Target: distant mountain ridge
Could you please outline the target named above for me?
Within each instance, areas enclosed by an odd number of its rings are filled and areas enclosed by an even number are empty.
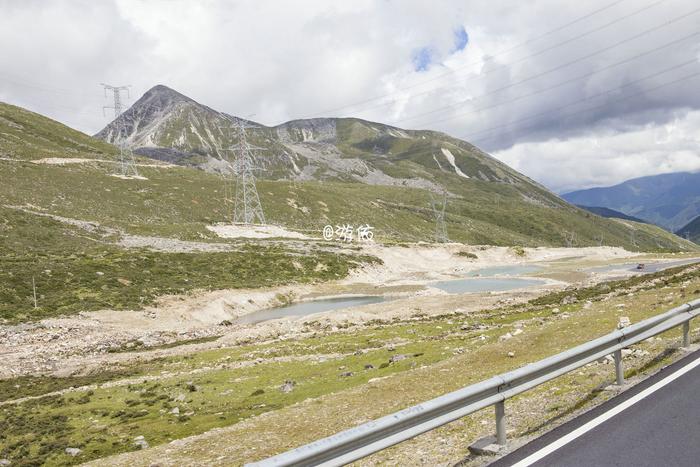
[[[580,208],[605,218],[616,218],[621,219],[628,220],[641,223],[649,223],[645,221],[636,217],[627,215],[623,213],[609,208],[597,206],[592,206],[576,205]]]
[[[603,187],[577,191],[561,195],[565,200],[578,205],[606,207],[644,220],[664,227],[671,231],[675,231],[685,225],[700,214],[700,173],[680,172],[632,179],[610,187]]]
[[[681,228],[676,232],[680,237],[686,238],[696,243],[700,244],[700,215],[693,220]]]

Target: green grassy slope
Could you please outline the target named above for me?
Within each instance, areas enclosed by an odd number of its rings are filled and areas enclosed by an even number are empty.
[[[270,286],[342,278],[360,262],[369,258],[355,257],[314,249],[299,250],[270,245],[241,244],[236,251],[220,252],[167,253],[135,249],[123,249],[109,243],[111,239],[98,231],[90,233],[52,219],[0,206],[0,322],[17,322],[98,309],[138,309],[153,302],[158,296],[198,290]],[[33,280],[37,290],[37,308],[34,307]]]
[[[676,232],[676,233],[685,239],[686,234],[690,240],[696,243],[700,244],[700,216],[699,216]]]
[[[0,157],[31,160],[52,157],[114,159],[117,152],[116,147],[91,137],[57,122],[19,107],[0,102]]]
[[[0,196],[0,204],[15,205],[31,204],[57,215],[97,222],[133,233],[192,239],[215,239],[205,226],[230,219],[230,204],[224,201],[224,182],[220,177],[189,168],[144,168],[140,171],[149,180],[124,180],[110,176],[110,168],[89,164],[54,166],[29,163],[3,162],[0,166],[0,178],[7,181]],[[571,230],[577,232],[575,246],[593,246],[598,244],[598,236],[603,235],[603,244],[648,251],[661,249],[674,250],[690,248],[687,242],[656,227],[602,218],[568,205],[555,208],[523,200],[516,186],[467,179],[450,188],[459,189],[460,197],[448,200],[446,220],[448,234],[453,241],[475,244],[514,245],[566,245],[562,232]],[[355,225],[367,223],[375,227],[376,238],[388,241],[433,241],[434,221],[429,192],[416,188],[362,185],[357,183],[260,181],[258,187],[268,221],[306,231],[312,236],[319,236],[324,225],[347,223]],[[636,231],[634,240],[630,233]]]

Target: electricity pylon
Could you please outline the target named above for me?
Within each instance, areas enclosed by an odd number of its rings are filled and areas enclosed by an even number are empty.
[[[576,240],[576,233],[572,231],[563,231],[562,233],[562,237],[563,237],[567,247],[571,249],[574,245]]]
[[[598,234],[600,235],[596,236],[595,240],[597,243],[600,248],[603,244],[604,238],[603,234]]]
[[[263,225],[266,223],[256,186],[256,180],[254,172],[259,169],[255,167],[255,162],[253,156],[255,152],[264,149],[250,145],[247,140],[246,133],[246,128],[243,121],[239,120],[237,124],[238,136],[238,145],[228,149],[235,152],[235,158],[232,165],[233,173],[235,181],[235,193],[233,215],[233,223],[244,224],[252,224],[257,223]]]
[[[449,240],[446,229],[445,217],[445,213],[447,201],[447,193],[443,191],[442,207],[439,206],[439,201],[435,199],[431,192],[431,204],[436,221],[435,234],[435,241],[438,243],[448,243]]]
[[[113,141],[116,141],[120,151],[120,175],[125,176],[139,176],[132,151],[126,147],[126,134],[123,122],[118,120],[122,112],[121,91],[126,91],[129,97],[129,86],[112,86],[101,82],[104,89],[105,97],[107,97],[107,90],[113,91],[113,96],[114,102],[113,106],[103,106],[103,114],[106,109],[114,109],[114,121],[117,127],[117,137],[113,138]]]

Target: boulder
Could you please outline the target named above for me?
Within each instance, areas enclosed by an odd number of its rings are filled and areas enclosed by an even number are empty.
[[[631,325],[631,321],[629,317],[625,316],[621,316],[619,319],[618,323],[617,328],[620,329],[627,327]]]
[[[288,393],[292,392],[296,384],[294,381],[288,380],[280,387],[280,390],[284,393]]]
[[[145,439],[143,435],[141,435],[134,438],[134,445],[141,449],[147,449],[149,446],[148,442]]]

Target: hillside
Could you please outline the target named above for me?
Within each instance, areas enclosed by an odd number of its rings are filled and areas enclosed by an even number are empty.
[[[686,238],[686,237],[692,241],[700,244],[700,216],[698,216],[688,224],[681,228],[676,232],[680,237]]]
[[[565,245],[564,231],[576,231],[576,246],[598,246],[601,235],[606,245],[648,250],[688,248],[680,239],[663,231],[641,232],[632,243],[629,226],[595,216],[570,205],[552,193],[465,142],[434,132],[405,132],[386,126],[357,120],[343,119],[335,121],[335,143],[323,138],[333,132],[315,120],[288,123],[271,129],[262,127],[255,138],[264,143],[263,134],[286,134],[286,144],[308,155],[295,161],[299,171],[278,161],[292,161],[288,156],[273,155],[272,150],[260,155],[280,178],[269,175],[259,182],[259,191],[268,222],[318,234],[325,224],[370,224],[381,241],[432,241],[435,230],[430,191],[422,187],[449,191],[445,223],[451,240],[472,244],[514,245]],[[33,205],[37,209],[70,218],[96,222],[134,234],[196,239],[217,239],[205,226],[230,219],[231,205],[226,202],[224,181],[219,175],[186,167],[139,167],[146,180],[125,181],[111,176],[115,168],[109,164],[80,164],[52,165],[13,161],[0,164],[0,176],[6,181],[0,202],[9,205]],[[15,109],[25,117],[25,128],[42,128],[49,134],[38,139],[56,145],[53,156],[113,158],[113,147],[36,114]],[[175,102],[180,111],[167,111],[185,117],[181,106],[192,107],[194,102],[158,87],[142,98],[154,102],[154,92],[163,104]],[[26,154],[26,160],[37,158],[37,143],[18,146],[4,138],[0,151],[6,154]],[[84,147],[105,152],[76,152],[74,140]],[[129,119],[140,111],[137,105],[123,115]],[[446,152],[454,156],[454,167],[447,163]],[[215,112],[198,104],[195,108],[207,113]],[[139,121],[134,128],[145,128],[145,121]],[[71,139],[59,139],[67,133]]]
[[[0,157],[13,159],[32,160],[54,157],[114,159],[116,154],[115,147],[70,128],[60,123],[19,107],[0,102]]]
[[[615,218],[632,221],[640,223],[648,223],[641,219],[623,213],[609,208],[597,206],[593,206],[575,205],[578,207],[592,213],[602,217],[609,218]]]
[[[632,179],[611,187],[603,187],[577,191],[561,195],[565,200],[578,205],[607,207],[664,227],[671,231],[676,231],[700,214],[700,173],[680,172]]]

